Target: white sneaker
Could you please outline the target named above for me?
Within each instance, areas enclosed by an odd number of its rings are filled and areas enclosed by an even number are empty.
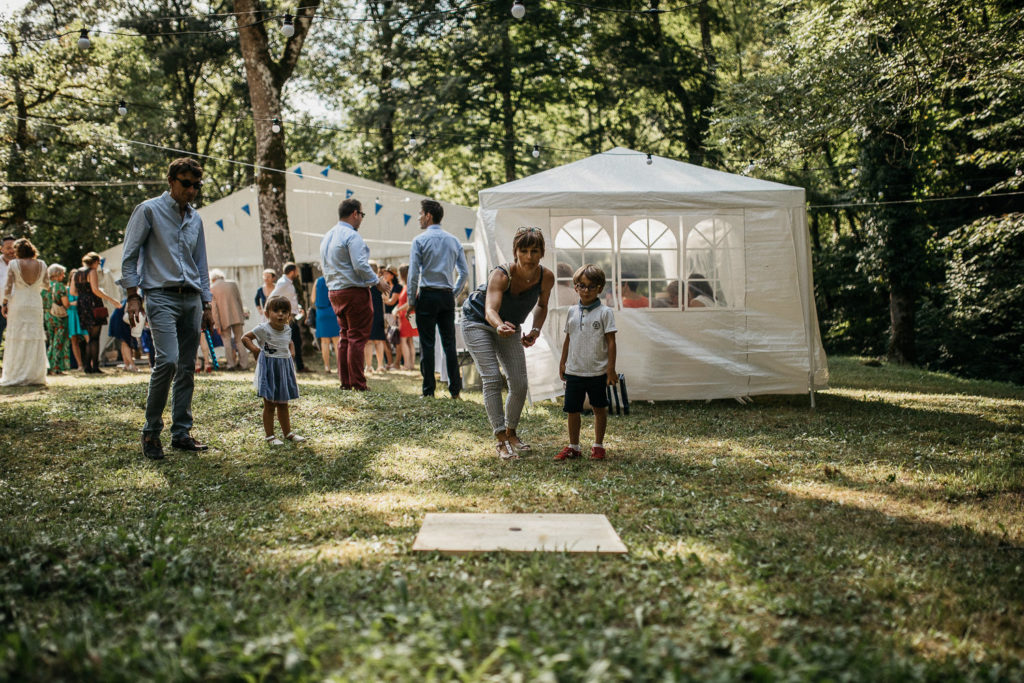
[[[279,446],[285,443],[279,439],[274,435],[272,435],[265,437],[265,440],[269,446]]]
[[[299,435],[294,432],[290,432],[285,438],[293,442],[303,442],[307,440],[303,436]]]

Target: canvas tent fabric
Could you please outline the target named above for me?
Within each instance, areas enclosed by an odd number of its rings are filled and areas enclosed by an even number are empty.
[[[411,241],[421,231],[417,218],[421,200],[428,197],[305,161],[289,169],[286,181],[286,199],[290,231],[296,263],[320,263],[319,247],[322,236],[338,221],[338,206],[345,198],[354,197],[360,200],[366,216],[359,231],[369,246],[372,259],[396,265],[408,261]],[[198,209],[204,223],[209,266],[224,271],[228,278],[238,281],[246,307],[252,310],[254,293],[262,283],[263,261],[256,188],[252,185]],[[443,227],[467,244],[472,240],[476,218],[474,209],[441,201],[445,213]],[[118,245],[102,252],[107,268],[119,279],[122,248]],[[467,255],[471,270],[483,270],[484,264],[475,265],[471,251]]]
[[[512,260],[511,242],[518,226],[541,226],[548,244],[543,263],[556,272],[556,285],[540,340],[526,352],[532,400],[554,397],[563,392],[558,370],[566,313],[576,301],[569,272],[587,261],[601,265],[609,279],[602,297],[616,310],[618,370],[628,377],[630,399],[664,400],[738,398],[762,394],[803,393],[828,386],[828,369],[815,311],[804,189],[708,169],[655,155],[648,165],[646,154],[623,148],[615,149],[480,192],[475,253],[491,267]],[[634,289],[646,299],[623,300],[623,288]]]

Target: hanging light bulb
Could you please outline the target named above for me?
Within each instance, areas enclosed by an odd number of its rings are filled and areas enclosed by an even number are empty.
[[[289,38],[293,36],[295,32],[295,28],[293,22],[293,16],[289,13],[285,13],[281,30],[283,35]]]
[[[417,136],[415,132],[410,136],[409,144],[410,148],[415,148],[418,144]]]
[[[513,7],[512,5],[511,12],[512,16],[518,20],[520,20],[525,16],[526,10],[523,0],[514,0]]]
[[[1020,168],[1016,168],[1015,172],[1015,176],[1020,177],[1022,174],[1022,172]]]
[[[91,42],[88,36],[88,29],[80,29],[80,36],[77,42],[78,47],[81,49],[87,49],[91,46]]]
[[[272,132],[276,134],[281,132],[281,127],[279,119],[275,118],[272,121]]]
[[[535,144],[533,145],[532,156],[535,158],[539,158],[540,154],[540,150],[539,145]]]
[[[646,158],[646,164],[648,165],[652,165],[653,163],[653,158],[651,153],[647,153]]]
[[[43,153],[47,153],[48,151],[48,147],[44,144],[42,144],[41,147],[41,152]]]
[[[123,99],[121,99],[118,104],[117,111],[119,115],[124,116],[126,115],[128,111],[126,101]]]

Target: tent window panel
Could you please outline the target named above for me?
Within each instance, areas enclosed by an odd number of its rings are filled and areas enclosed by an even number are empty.
[[[652,288],[653,294],[650,298],[652,308],[669,309],[673,309],[677,310],[680,308],[679,299],[679,294],[680,284],[678,280],[652,280],[651,284]]]
[[[686,251],[686,278],[702,280],[705,279],[718,279],[718,265],[715,251],[711,249],[691,249]]]
[[[638,219],[620,218],[621,222],[626,224],[619,236],[619,252],[618,256],[620,279],[618,290],[621,294],[621,305],[625,308],[638,308],[667,307],[668,295],[666,291],[671,281],[679,278],[679,259],[678,222],[673,220],[673,227],[660,220],[645,218]]]
[[[589,262],[603,269],[608,281],[612,281],[614,258],[612,240],[609,230],[597,221],[589,218],[574,218],[567,220],[560,218],[552,220],[552,231],[555,236],[555,260],[556,286],[554,295],[556,307],[572,306],[578,300],[573,289],[572,277],[576,270]]]

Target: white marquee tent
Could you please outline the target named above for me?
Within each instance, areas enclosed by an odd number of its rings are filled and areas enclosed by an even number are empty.
[[[828,371],[816,314],[803,189],[704,168],[661,157],[653,157],[621,147],[480,192],[476,253],[491,266],[512,260],[511,243],[517,226],[541,226],[547,243],[545,265],[557,271],[550,312],[538,344],[526,351],[532,399],[537,400],[562,394],[558,370],[566,313],[575,300],[570,272],[588,261],[602,266],[609,280],[603,294],[616,311],[618,371],[626,374],[630,399],[706,399],[809,392],[827,386]],[[628,302],[620,296],[623,286],[637,292]]]
[[[319,245],[322,237],[338,220],[337,206],[348,196],[358,198],[367,214],[359,232],[368,244],[372,259],[396,265],[408,261],[411,241],[421,231],[418,222],[419,203],[425,196],[314,164],[305,162],[290,169],[286,179],[287,207],[293,249],[297,263],[319,264]],[[199,209],[206,235],[209,267],[223,270],[228,278],[238,280],[247,307],[251,308],[256,290],[262,283],[263,263],[256,188],[252,186],[238,191]],[[444,228],[466,243],[471,243],[476,218],[474,210],[441,201],[445,211]],[[116,278],[120,277],[122,245],[118,245],[103,252],[104,266]],[[467,257],[474,272],[473,254],[469,248]]]

